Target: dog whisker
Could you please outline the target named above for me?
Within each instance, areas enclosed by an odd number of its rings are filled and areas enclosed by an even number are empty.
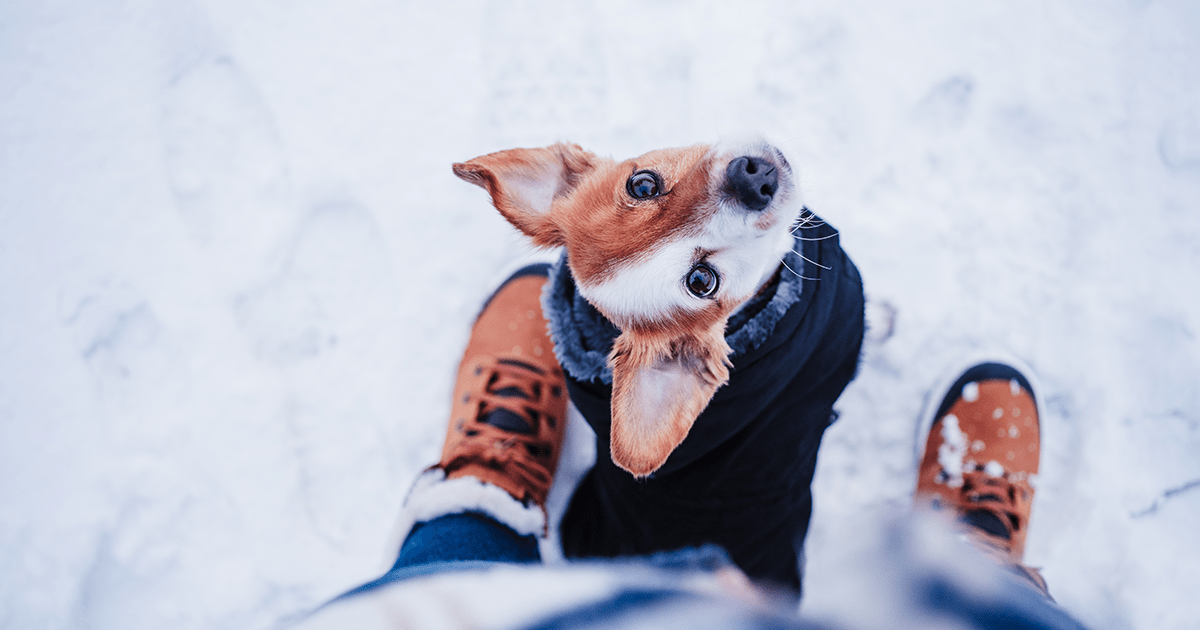
[[[819,278],[810,278],[803,275],[797,272],[788,265],[785,260],[781,260],[782,265],[789,271],[799,278],[803,280],[819,281]]]
[[[798,222],[794,227],[793,226],[790,230],[793,235],[799,230],[810,229],[814,229],[826,225],[825,223],[821,222],[810,223],[805,221]]]
[[[803,260],[812,264],[825,270],[830,270],[831,267],[823,265],[806,257],[793,249],[792,252],[798,256]]]
[[[826,225],[824,221],[816,217],[805,208],[802,213],[803,214],[796,219],[796,224],[792,229],[793,232],[798,229],[810,229]]]
[[[796,236],[793,231],[793,237],[797,240],[809,242],[813,242],[825,240],[837,237],[838,233],[831,234],[821,237],[812,238]]]

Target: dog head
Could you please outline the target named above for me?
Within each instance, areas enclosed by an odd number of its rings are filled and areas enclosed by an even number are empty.
[[[717,389],[729,380],[729,348],[723,336],[728,317],[772,278],[792,244],[791,228],[801,209],[791,168],[779,150],[761,140],[660,150],[621,162],[599,157],[573,144],[496,152],[453,166],[456,176],[487,189],[500,214],[541,247],[565,246],[568,262],[580,294],[622,330],[608,359],[613,376],[611,454],[615,463],[638,477],[656,471],[684,438]]]

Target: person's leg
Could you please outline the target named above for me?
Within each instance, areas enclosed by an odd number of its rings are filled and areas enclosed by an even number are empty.
[[[438,562],[481,561],[516,563],[529,563],[541,561],[537,538],[533,535],[520,535],[510,527],[484,514],[472,512],[444,515],[428,522],[416,524],[401,547],[394,569],[417,566]]]
[[[1023,563],[1034,492],[1032,481],[1039,471],[1041,426],[1037,398],[1029,376],[1009,364],[991,362],[978,364],[964,371],[949,387],[937,408],[923,420],[929,424],[919,466],[915,504],[951,516],[955,532],[985,558],[975,569],[968,558],[956,569],[944,565],[939,572],[928,569],[946,561],[909,561],[906,580],[913,605],[928,615],[959,620],[965,625],[982,629],[1031,628],[1082,630],[1082,625],[1055,604],[1039,571]],[[979,579],[997,566],[1007,575],[998,580]]]
[[[1036,569],[1024,565],[1023,558],[1034,492],[1031,481],[1038,471],[1040,451],[1040,419],[1033,389],[1027,377],[1011,366],[999,363],[982,363],[969,368],[951,386],[937,409],[926,421],[931,421],[919,470],[915,499],[918,505],[953,514],[968,541],[1002,566],[1023,578],[1049,598],[1046,582]]]
[[[402,545],[396,561],[387,573],[342,595],[346,597],[373,590],[389,583],[448,570],[467,569],[490,563],[535,563],[541,560],[536,535],[519,535],[514,529],[483,513],[466,512],[445,515],[414,525]]]
[[[540,561],[538,538],[548,532],[544,504],[553,480],[566,423],[567,396],[561,370],[555,359],[539,300],[548,265],[533,265],[517,271],[489,298],[476,321],[458,371],[451,416],[440,462],[420,475],[404,504],[402,527],[407,531],[396,561],[389,573],[348,593],[353,595],[399,579],[486,562],[523,563]]]

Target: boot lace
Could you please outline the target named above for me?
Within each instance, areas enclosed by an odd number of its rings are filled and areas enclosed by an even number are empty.
[[[1024,529],[1023,515],[1028,513],[1028,505],[1032,498],[1032,488],[1025,478],[1012,478],[1007,474],[998,478],[982,470],[963,472],[963,481],[960,491],[960,503],[959,508],[963,520],[986,533],[994,544],[1006,551],[1011,551],[1014,533]]]
[[[455,429],[463,436],[455,446],[444,466],[448,473],[467,464],[481,464],[504,471],[506,475],[518,479],[523,487],[530,489],[531,495],[544,496],[553,480],[553,458],[555,447],[551,431],[564,419],[556,416],[552,402],[563,395],[560,385],[552,382],[543,369],[518,360],[500,358],[494,365],[476,367],[476,376],[486,376],[482,390],[468,395],[473,397],[473,417],[457,419]]]

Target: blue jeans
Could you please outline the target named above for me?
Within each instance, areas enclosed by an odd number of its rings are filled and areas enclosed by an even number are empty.
[[[533,535],[523,536],[486,515],[471,513],[446,515],[414,527],[404,542],[394,565],[386,574],[343,595],[340,599],[364,594],[409,579],[446,572],[480,570],[505,564],[541,564],[537,540]],[[829,628],[796,616],[793,608],[782,608],[773,612],[755,608],[722,609],[730,603],[706,600],[694,593],[666,587],[653,589],[628,590],[598,603],[592,601],[570,612],[556,614],[532,627],[582,630],[593,626],[624,625],[620,620],[675,618],[680,628],[721,627],[750,628]],[[912,575],[904,578],[911,601],[906,602],[907,610],[918,610],[927,617],[948,618],[968,627],[988,629],[1032,628],[1062,630],[1083,630],[1081,625],[1038,592],[1015,581],[998,596],[984,597],[960,586],[952,576],[914,569]],[[641,568],[708,571],[733,565],[719,549],[711,547],[638,558]],[[861,593],[866,605],[879,605],[873,593]],[[622,569],[615,561],[594,561],[612,563],[614,572]],[[897,611],[897,621],[903,618],[905,611]]]
[[[521,536],[508,527],[485,515],[469,512],[443,516],[428,522],[416,524],[405,539],[395,563],[385,575],[350,591],[341,597],[346,597],[369,591],[394,582],[444,571],[483,568],[495,563],[539,563],[541,559],[536,536]]]

